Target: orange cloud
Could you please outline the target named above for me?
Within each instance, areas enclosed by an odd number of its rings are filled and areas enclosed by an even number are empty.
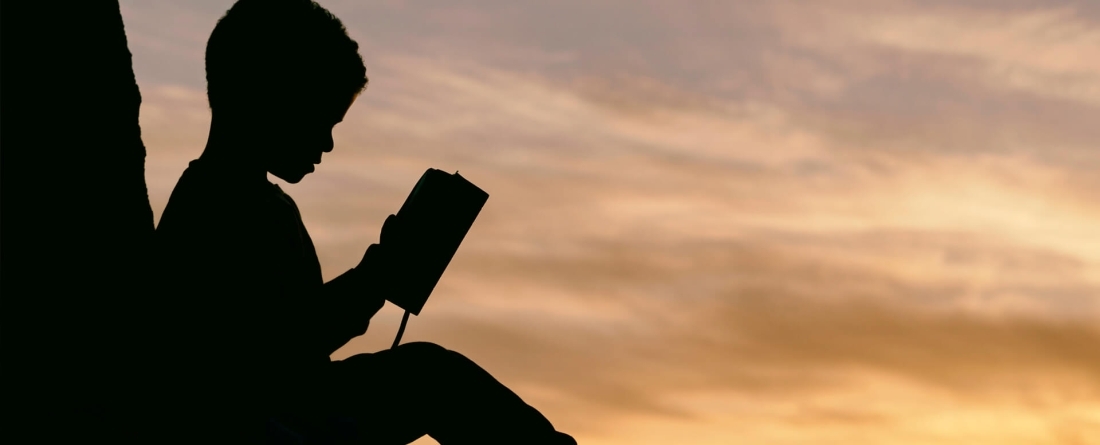
[[[370,5],[402,28],[369,21],[356,4],[333,5],[351,29],[373,39],[365,45],[372,84],[335,132],[337,148],[302,184],[286,187],[300,205],[328,278],[353,265],[426,167],[459,170],[492,196],[425,311],[410,322],[406,339],[436,341],[471,356],[587,444],[830,443],[1090,443],[1100,437],[1100,361],[1096,323],[1100,318],[1100,210],[1095,118],[1100,116],[1088,89],[1098,71],[1092,53],[1091,18],[1062,7],[1034,11],[910,2],[844,2],[791,8],[792,3],[634,7],[616,22],[606,9],[567,3],[464,12],[460,19],[420,14],[413,5]],[[158,216],[179,173],[202,150],[209,122],[200,77],[188,82],[154,81],[140,75],[150,194]],[[401,314],[386,307],[366,335],[341,350],[336,358],[387,347]],[[535,25],[570,10],[606,14],[577,21],[572,35]],[[204,39],[158,42],[158,34],[138,29],[135,48],[179,45],[183,55]],[[126,20],[153,20],[156,6]],[[424,40],[400,33],[423,30]],[[439,28],[419,28],[430,18]]]

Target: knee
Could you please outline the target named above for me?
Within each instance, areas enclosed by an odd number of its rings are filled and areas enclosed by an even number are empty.
[[[449,368],[462,365],[467,361],[465,357],[458,353],[445,348],[437,344],[428,342],[413,342],[400,345],[394,349],[408,362],[431,368]]]
[[[426,354],[441,354],[450,351],[445,348],[437,344],[429,342],[410,342],[408,343],[400,344],[395,349],[405,354],[415,355]]]

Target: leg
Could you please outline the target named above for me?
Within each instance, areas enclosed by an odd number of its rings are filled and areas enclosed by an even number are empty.
[[[333,407],[356,418],[373,443],[409,443],[426,434],[443,445],[511,443],[576,445],[572,438],[556,431],[551,423],[539,412],[473,362],[460,354],[430,343],[411,343],[373,354],[362,354],[331,364],[329,400]]]

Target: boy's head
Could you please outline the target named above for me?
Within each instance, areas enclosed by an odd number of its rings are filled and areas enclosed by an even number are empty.
[[[321,154],[332,150],[332,130],[367,83],[366,70],[356,42],[350,38],[341,22],[318,4],[309,0],[239,0],[218,22],[207,44],[206,53],[207,93],[214,120],[249,138],[248,146],[236,147],[244,150],[272,174],[290,183],[297,183],[320,162]]]

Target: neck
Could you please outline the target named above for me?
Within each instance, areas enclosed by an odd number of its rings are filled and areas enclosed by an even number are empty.
[[[229,130],[240,126],[228,124],[217,119],[212,119],[207,143],[203,152],[199,159],[208,165],[233,171],[246,178],[267,181],[267,170],[257,161],[257,157],[253,151],[253,145],[245,135],[241,132]]]

